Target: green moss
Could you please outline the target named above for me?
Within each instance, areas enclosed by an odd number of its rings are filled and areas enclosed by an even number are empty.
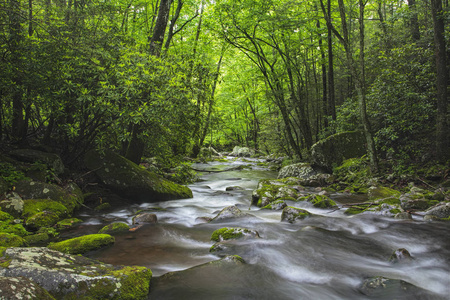
[[[76,224],[80,223],[84,222],[83,221],[77,218],[68,218],[70,219],[65,219],[58,222],[57,223],[57,228],[63,229],[64,228],[69,228]]]
[[[104,202],[106,203],[103,203],[94,208],[94,210],[100,211],[105,210],[111,208],[111,207],[110,203]]]
[[[395,215],[396,214],[400,213],[402,211],[400,209],[394,208],[395,209],[391,209],[389,212]]]
[[[6,212],[3,212],[0,207],[0,221],[9,221],[13,220],[13,216],[12,216]]]
[[[0,222],[0,232],[14,234],[20,236],[24,236],[29,235],[29,232],[24,228],[22,224],[11,224],[8,222]]]
[[[314,207],[319,208],[329,208],[335,206],[336,206],[336,204],[333,200],[326,196],[322,195],[312,194],[307,197],[307,201],[312,203]]]
[[[152,274],[151,270],[145,267],[133,266],[127,266],[120,270],[114,271],[110,274],[115,277],[120,279],[120,299],[147,299],[149,291]]]
[[[364,208],[356,206],[351,206],[353,207],[349,207],[344,213],[344,214],[349,215],[353,215],[358,214],[364,212],[366,208]]]
[[[81,254],[104,247],[113,244],[115,241],[114,237],[107,234],[92,234],[88,235],[79,237],[55,243],[51,243],[48,248],[58,251],[71,254]]]
[[[98,233],[101,234],[112,234],[129,231],[130,227],[129,228],[128,224],[121,222],[117,222],[108,225],[102,228]]]
[[[400,197],[401,193],[402,192],[385,187],[373,187],[369,188],[368,193],[369,200],[375,200],[387,198],[396,198]]]
[[[217,242],[223,240],[236,239],[241,238],[244,234],[249,233],[251,233],[251,230],[243,228],[231,227],[226,227],[224,228],[218,229],[214,231],[211,237],[211,240]]]
[[[36,245],[42,245],[46,243],[50,238],[48,234],[46,233],[36,233],[38,234],[31,235],[24,237],[24,239],[29,246]]]
[[[380,203],[385,203],[391,205],[400,205],[400,200],[398,198],[394,197],[391,197],[383,199]]]
[[[262,209],[279,210],[284,208],[286,205],[285,201],[280,199],[281,200],[277,200],[263,207]]]
[[[30,199],[24,201],[24,207],[22,216],[26,218],[26,225],[36,229],[41,227],[45,227],[52,226],[65,217],[68,213],[68,209],[62,204],[58,202],[52,200],[44,199]]]
[[[21,237],[17,235],[8,233],[0,233],[0,247],[20,247],[24,245],[25,244],[25,240]]]
[[[296,207],[288,206],[284,208],[281,216],[281,220],[284,220],[290,222],[288,223],[293,223],[297,220],[301,220],[311,216],[311,214],[307,211],[303,209],[298,208]]]

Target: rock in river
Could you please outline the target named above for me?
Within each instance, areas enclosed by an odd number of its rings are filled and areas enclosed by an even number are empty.
[[[144,169],[123,157],[111,151],[105,151],[103,154],[93,150],[87,153],[85,157],[85,164],[91,171],[92,169],[105,185],[113,190],[123,197],[128,198],[133,201],[144,201],[149,202],[176,199],[193,198],[192,191],[187,187],[179,185],[173,182],[169,181],[154,173]]]

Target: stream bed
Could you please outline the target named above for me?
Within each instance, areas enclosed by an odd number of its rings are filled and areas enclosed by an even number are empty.
[[[88,254],[88,256],[114,265],[138,265],[151,268],[153,275],[149,299],[450,299],[450,222],[426,222],[416,218],[412,220],[398,220],[373,214],[349,216],[343,214],[344,209],[319,209],[312,207],[310,203],[294,202],[287,204],[303,208],[316,215],[292,224],[281,221],[281,211],[264,210],[250,205],[252,192],[260,179],[276,178],[277,173],[257,166],[258,160],[235,160],[228,163],[195,164],[195,169],[222,170],[240,165],[252,165],[247,169],[212,173],[206,172],[199,174],[203,181],[190,185],[194,195],[192,199],[137,204],[104,213],[91,211],[85,212],[79,217],[85,221],[74,234],[96,233],[102,227],[116,221],[131,223],[132,216],[142,210],[156,213],[158,223],[145,225],[136,231],[117,235],[114,246]],[[211,235],[215,230],[224,227],[240,227],[256,230],[261,238],[245,238],[227,241],[224,251],[210,253]],[[205,218],[213,218],[224,208],[232,205],[253,216],[216,222],[205,222]],[[406,248],[414,259],[403,264],[391,264],[389,259],[393,252],[400,248]],[[365,280],[375,276],[394,279],[383,283],[383,289],[368,289],[362,294],[361,287]],[[339,204],[355,201],[351,196],[329,195]],[[246,263],[241,263],[224,258],[228,255],[239,255]],[[226,187],[240,187],[227,192]]]

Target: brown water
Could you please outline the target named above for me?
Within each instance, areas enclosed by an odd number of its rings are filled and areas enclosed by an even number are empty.
[[[343,210],[327,210],[315,209],[307,203],[289,203],[306,209],[317,216],[292,224],[280,222],[281,211],[266,211],[250,206],[251,194],[259,179],[276,177],[276,173],[255,167],[251,170],[202,174],[203,181],[190,186],[195,198],[155,203],[147,203],[125,207],[102,215],[86,214],[80,217],[86,221],[76,234],[93,233],[113,220],[131,223],[132,216],[140,209],[154,209],[158,219],[158,224],[144,226],[136,231],[116,236],[116,242],[113,247],[89,254],[94,258],[108,263],[122,265],[139,265],[151,268],[154,274],[149,299],[448,299],[450,292],[450,259],[449,222],[425,222],[418,219],[403,221],[376,215],[358,215],[349,217],[343,214]],[[241,227],[257,230],[261,239],[242,239],[227,242],[227,250],[212,254],[208,251],[213,244],[210,238],[213,231],[226,226]],[[255,217],[220,223],[202,223],[198,217],[214,217],[221,208],[234,205]],[[368,296],[361,293],[359,288],[364,280],[372,275],[402,280],[412,285],[391,285]],[[388,262],[390,256],[397,248],[406,248],[415,259],[410,263],[395,265]],[[239,255],[245,260],[246,264],[226,263],[211,263],[229,254]],[[337,201],[346,202],[361,201],[344,195],[332,195]],[[245,189],[229,192],[224,190],[230,186],[239,186]],[[196,169],[213,168],[215,164],[197,165]],[[245,163],[233,162],[229,167]]]

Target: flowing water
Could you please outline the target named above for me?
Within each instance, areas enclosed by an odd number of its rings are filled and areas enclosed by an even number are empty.
[[[449,222],[426,222],[418,219],[410,220],[397,220],[377,215],[367,215],[345,216],[341,210],[315,209],[307,203],[288,203],[308,210],[316,216],[292,224],[280,221],[282,212],[263,210],[250,205],[252,192],[260,179],[276,177],[276,173],[257,167],[255,160],[250,170],[230,171],[215,173],[200,173],[203,181],[190,185],[195,198],[128,206],[106,214],[100,215],[90,212],[80,217],[86,221],[79,230],[83,233],[94,233],[112,221],[124,221],[131,224],[131,218],[138,210],[152,211],[158,216],[158,223],[145,225],[134,232],[118,235],[114,246],[89,254],[94,258],[116,265],[139,265],[151,268],[153,276],[149,299],[450,299],[450,257]],[[214,230],[229,226],[249,228],[259,232],[260,238],[246,238],[227,241],[225,251],[210,254],[209,249],[214,244],[210,239]],[[214,217],[223,208],[234,204],[241,210],[254,216],[220,222],[205,223],[204,217]],[[360,289],[364,280],[374,276],[384,276],[398,281],[385,282],[384,288],[363,294]],[[397,248],[406,248],[414,259],[407,263],[393,264],[388,261],[391,255]],[[222,169],[249,163],[238,160],[231,163],[196,164],[195,169]],[[220,263],[209,263],[218,260],[227,254],[241,256],[246,264],[225,260]],[[339,203],[356,201],[349,196],[331,195]],[[230,191],[224,190],[232,185],[243,188]]]

